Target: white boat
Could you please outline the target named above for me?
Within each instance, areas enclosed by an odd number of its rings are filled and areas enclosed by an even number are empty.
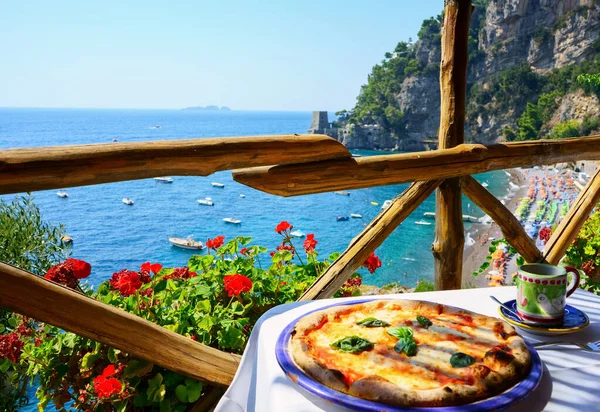
[[[169,177],[155,177],[154,180],[161,183],[172,183],[173,181],[173,179]]]
[[[479,219],[477,217],[470,215],[462,214],[463,221],[472,222],[478,222]]]
[[[212,201],[212,198],[210,197],[205,197],[205,200]]]
[[[234,224],[241,224],[241,220],[233,218],[224,218],[223,221],[227,223]]]
[[[198,199],[197,202],[201,205],[210,206],[214,206],[214,202],[213,202],[209,200],[202,199]]]
[[[290,231],[290,235],[294,237],[301,238],[305,237],[305,235],[302,231],[298,230],[296,230],[291,232]]]
[[[435,219],[436,213],[434,212],[424,212],[423,216],[426,218],[431,219]]]
[[[381,207],[381,209],[385,209],[391,205],[392,201],[393,200],[385,200]]]
[[[504,172],[506,175],[507,176],[510,178],[512,178],[512,175],[508,172],[505,170]]]
[[[132,199],[128,198],[126,198],[126,197],[122,199],[122,202],[127,205],[131,205],[130,206],[134,205],[134,201]]]
[[[65,191],[59,191],[55,194],[59,197],[62,198],[68,198],[69,196],[67,192]]]
[[[354,158],[358,158],[363,156],[362,155],[358,154],[352,154],[353,159]]]
[[[175,246],[183,249],[194,250],[200,250],[204,248],[203,242],[193,240],[193,236],[189,236],[184,239],[182,238],[172,237],[168,239],[171,244]]]
[[[485,215],[477,220],[479,221],[477,222],[481,223],[485,223],[489,224],[492,223],[492,219],[489,215]]]
[[[224,184],[216,182],[211,182],[211,185],[214,187],[220,188],[224,188]]]
[[[353,213],[349,215],[353,218],[362,218],[362,215],[357,213]]]
[[[350,194],[349,192],[345,191],[335,191],[334,193],[338,195],[349,196]]]
[[[519,189],[519,186],[516,184],[512,182],[509,182],[509,186],[512,191],[515,191]]]
[[[421,221],[416,221],[415,224],[420,225],[428,225],[426,226],[433,224],[430,222],[426,222],[428,221],[419,220]]]
[[[402,257],[402,261],[403,260],[411,262],[414,262],[415,260],[414,258],[404,257]]]
[[[482,185],[484,187],[488,187],[489,186],[488,182],[483,182]]]
[[[246,197],[245,194],[241,194],[239,195],[241,198],[245,198]]]

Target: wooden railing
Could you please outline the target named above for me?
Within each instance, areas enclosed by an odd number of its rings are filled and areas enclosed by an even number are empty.
[[[600,160],[600,136],[556,141],[535,141],[484,145],[463,143],[466,79],[467,38],[471,8],[470,0],[446,1],[442,46],[441,84],[442,98],[439,149],[434,151],[377,156],[354,159],[342,145],[329,137],[320,135],[292,135],[224,138],[0,150],[0,194],[114,182],[167,175],[207,175],[222,170],[232,170],[236,181],[265,192],[283,196],[292,196],[345,189],[353,189],[410,182],[415,182],[357,236],[340,256],[302,296],[301,300],[329,298],[406,217],[437,188],[436,236],[433,250],[436,262],[435,283],[438,289],[460,288],[461,282],[463,232],[460,196],[463,192],[497,222],[507,240],[528,261],[558,263],[600,197],[600,170],[588,183],[541,253],[509,210],[469,175],[493,170],[583,160]],[[104,343],[188,376],[220,386],[230,384],[239,362],[239,357],[199,344],[125,312],[6,264],[0,264],[0,306]],[[206,399],[217,399],[222,392],[215,388]]]

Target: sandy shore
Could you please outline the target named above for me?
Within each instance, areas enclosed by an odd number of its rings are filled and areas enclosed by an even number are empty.
[[[490,224],[474,223],[467,232],[475,240],[475,244],[465,249],[463,260],[463,271],[462,288],[471,288],[488,287],[489,280],[485,276],[485,272],[477,276],[472,276],[472,273],[478,270],[481,265],[485,260],[489,253],[488,249],[493,239],[499,239],[503,238],[502,232],[496,223],[494,222]],[[526,169],[511,169],[507,171],[514,177],[509,180],[520,186],[513,197],[507,202],[506,206],[513,212],[517,208],[518,200],[526,195],[527,187],[522,187],[526,184],[528,176]],[[513,273],[516,269],[515,257],[509,263],[507,274]]]

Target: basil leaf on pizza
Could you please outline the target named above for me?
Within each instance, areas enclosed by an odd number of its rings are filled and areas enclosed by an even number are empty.
[[[329,345],[333,348],[343,352],[354,353],[359,353],[373,349],[374,345],[375,344],[363,338],[356,336],[349,336],[339,340]]]
[[[455,368],[461,368],[469,366],[475,363],[475,359],[471,356],[461,352],[456,352],[451,356],[450,361],[451,365]]]
[[[390,326],[390,324],[382,320],[377,319],[373,317],[368,317],[356,323],[358,325],[366,327],[381,327]]]
[[[415,356],[417,352],[417,346],[415,341],[411,338],[401,338],[394,347],[394,349],[398,354],[403,352],[408,356]]]
[[[401,327],[393,328],[388,328],[386,331],[388,334],[399,339],[406,338],[410,338],[412,339],[414,333],[412,329],[410,327],[402,326]]]
[[[417,317],[416,317],[419,324],[420,325],[426,328],[430,327],[433,323],[426,317],[421,315],[417,315]]]

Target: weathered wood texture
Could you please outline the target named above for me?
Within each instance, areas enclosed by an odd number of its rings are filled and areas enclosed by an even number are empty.
[[[468,55],[468,42],[471,11],[471,0],[445,0],[444,19],[442,28],[440,82],[441,104],[440,108],[439,149],[448,149],[464,143],[464,126],[466,103],[466,86]],[[436,194],[436,220],[435,237],[432,248],[434,258],[435,284],[437,290],[461,289],[464,239],[464,228],[462,218],[462,197],[458,178],[450,178],[441,183]]]
[[[496,197],[469,175],[461,178],[461,186],[463,193],[470,198],[473,202],[493,219],[497,223],[506,239],[527,262],[531,263],[544,261],[543,255],[536,246],[534,241],[528,235],[521,224],[508,208],[501,203]]]
[[[581,192],[567,214],[563,219],[550,238],[544,248],[544,255],[549,264],[558,264],[568,248],[576,238],[581,228],[594,208],[600,200],[600,168]]]
[[[293,165],[284,165],[237,170],[232,173],[235,181],[265,192],[282,196],[292,196],[341,190],[355,189],[469,175],[495,170],[550,164],[580,160],[600,160],[600,135],[591,137],[568,139],[519,142],[497,144],[486,146],[478,144],[463,144],[453,148],[430,151],[316,162]]]
[[[206,346],[121,310],[9,265],[0,262],[0,307],[22,314],[108,345],[171,370],[199,380],[220,385],[228,385],[235,374],[241,358],[237,355],[231,354]]]
[[[0,194],[79,186],[171,175],[187,175],[206,176],[218,171],[247,167],[294,163],[331,159],[350,158],[350,154],[342,144],[324,135],[282,135],[178,140],[48,147],[0,150]]]
[[[398,226],[405,219],[439,186],[441,180],[414,183],[399,196],[393,200],[389,207],[384,210],[355,238],[351,242],[347,248],[301,297],[299,301],[328,298],[332,296],[364,262],[368,257]]]

